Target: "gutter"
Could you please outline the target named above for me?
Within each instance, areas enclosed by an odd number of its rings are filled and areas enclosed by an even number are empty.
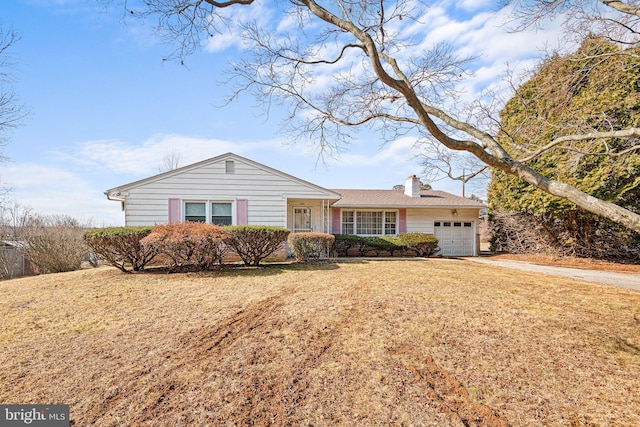
[[[112,198],[111,194],[109,191],[105,191],[104,193],[109,201],[119,201],[121,204],[121,209],[124,213],[125,209],[125,201],[124,197],[121,197],[121,194],[118,190],[113,197],[117,197],[116,198]]]

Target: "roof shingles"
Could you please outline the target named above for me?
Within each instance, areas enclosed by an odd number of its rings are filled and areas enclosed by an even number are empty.
[[[412,197],[408,196],[401,190],[365,190],[343,189],[332,189],[331,191],[341,194],[343,198],[334,203],[332,207],[393,207],[436,208],[440,207],[445,208],[453,207],[460,208],[476,208],[481,209],[485,207],[482,203],[469,199],[457,196],[446,192],[434,190],[425,190],[421,191],[421,197]]]

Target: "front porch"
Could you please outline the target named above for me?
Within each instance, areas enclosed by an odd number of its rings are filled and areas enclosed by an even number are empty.
[[[287,199],[287,227],[292,233],[301,232],[312,232],[331,233],[331,215],[330,206],[335,200],[304,199],[299,198]]]

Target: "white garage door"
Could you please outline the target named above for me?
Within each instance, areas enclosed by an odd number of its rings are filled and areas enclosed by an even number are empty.
[[[434,221],[434,235],[439,239],[440,254],[444,256],[473,256],[475,243],[473,222],[443,221]]]

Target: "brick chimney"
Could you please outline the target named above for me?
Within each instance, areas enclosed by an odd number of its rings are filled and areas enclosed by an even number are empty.
[[[412,175],[408,177],[408,178],[405,184],[405,188],[404,192],[406,196],[413,197],[420,197],[420,192],[422,183],[417,177],[416,175]]]

